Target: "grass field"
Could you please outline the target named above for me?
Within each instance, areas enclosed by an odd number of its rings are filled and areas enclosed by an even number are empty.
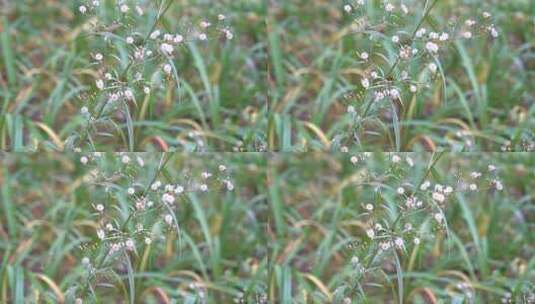
[[[258,304],[323,303],[405,303],[438,304],[535,303],[535,4],[530,0],[0,0],[0,304],[45,303],[254,303]]]
[[[358,1],[321,1],[295,0],[291,1],[271,1],[268,19],[268,33],[271,75],[270,104],[268,131],[268,144],[272,149],[285,151],[338,150],[344,147],[357,151],[402,151],[427,150],[472,151],[533,151],[535,121],[534,98],[534,79],[535,8],[530,0],[502,1],[390,1],[395,6],[391,14],[385,9],[389,1],[365,1],[365,5],[357,5]],[[449,33],[447,42],[439,42],[438,53],[426,52],[423,42],[411,39],[411,33],[422,28],[430,31]],[[396,52],[404,46],[411,46],[420,50],[419,55],[398,62]],[[395,88],[400,94],[375,102],[372,94],[384,88]],[[495,24],[500,35],[493,40],[485,30],[473,29],[486,22]],[[373,71],[379,73],[379,78],[366,89],[360,83]],[[473,39],[463,38],[467,20],[478,22],[470,29]],[[439,65],[436,75],[430,75],[425,67],[430,61]],[[401,74],[407,72],[410,82],[416,85],[417,91],[413,93]],[[405,2],[409,15],[403,13],[399,5]],[[353,5],[350,13],[344,12],[343,5]],[[486,12],[492,15],[490,22],[481,16]],[[402,37],[399,43],[391,43],[394,36]],[[366,61],[358,56],[364,52],[368,54]],[[348,113],[348,106],[353,106],[354,113]]]
[[[2,118],[0,122],[1,146],[3,150],[26,151],[46,150],[145,151],[176,149],[180,151],[206,151],[263,150],[263,118],[266,114],[266,62],[264,14],[266,8],[262,1],[218,1],[215,5],[210,1],[195,0],[179,1],[136,1],[143,10],[143,15],[139,16],[133,7],[123,14],[113,1],[103,1],[98,8],[90,8],[91,1],[48,1],[10,1],[2,7],[3,14],[0,30],[2,34],[2,58],[0,62],[0,81],[2,105]],[[163,33],[181,34],[184,40],[176,44],[172,56],[158,51],[158,44],[142,38],[157,30]],[[110,102],[107,94],[118,94],[128,90],[133,92],[131,100]],[[94,83],[106,73],[110,73],[113,79],[105,82],[105,88],[99,90]],[[134,61],[135,51],[143,49],[155,53],[142,60]],[[172,75],[164,73],[162,67],[166,63],[173,66]],[[213,24],[205,30],[198,24],[204,21]],[[233,38],[228,40],[222,30],[232,31]],[[198,36],[205,31],[208,37],[203,41]],[[84,15],[78,9],[83,3],[86,8]],[[135,39],[131,45],[126,42],[127,36]],[[88,110],[85,116],[80,114],[84,106]],[[100,62],[95,58],[98,53],[104,57]],[[219,13],[226,18],[222,21],[218,20]],[[151,93],[143,93],[147,86]]]
[[[87,155],[42,153],[36,154],[2,154],[0,222],[0,300],[4,303],[73,303],[77,298],[89,303],[127,302],[132,303],[500,303],[533,303],[535,295],[534,201],[535,159],[530,153],[488,154],[383,154],[277,154],[158,154],[152,153]]]

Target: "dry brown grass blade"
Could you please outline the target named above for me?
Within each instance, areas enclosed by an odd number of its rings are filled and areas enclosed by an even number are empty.
[[[64,145],[58,134],[55,132],[48,126],[43,123],[39,122],[34,122],[34,124],[46,133],[51,139],[53,143],[57,146],[59,150],[63,151],[64,147]]]
[[[142,299],[144,297],[142,296],[148,293],[153,293],[157,295],[159,299],[159,303],[163,303],[167,304],[170,303],[170,300],[164,290],[159,287],[152,286],[144,290],[141,296]]]
[[[38,278],[47,284],[52,290],[56,296],[58,301],[60,304],[64,303],[65,299],[64,294],[56,283],[48,277],[46,275],[38,273],[36,276]]]
[[[329,302],[333,301],[332,300],[332,294],[327,286],[321,281],[316,277],[309,273],[306,273],[302,275],[309,280],[314,283],[323,294],[328,298]]]

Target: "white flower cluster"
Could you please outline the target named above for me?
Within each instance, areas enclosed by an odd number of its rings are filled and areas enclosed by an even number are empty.
[[[202,42],[222,37],[227,40],[233,39],[234,35],[228,25],[226,16],[222,14],[201,21],[177,32],[167,32],[161,27],[162,21],[173,2],[162,1],[158,10],[149,14],[148,11],[157,9],[144,1],[118,1],[116,6],[117,18],[110,23],[100,16],[100,1],[90,1],[78,7],[79,14],[88,17],[88,43],[98,46],[91,55],[92,67],[96,76],[90,88],[98,93],[81,95],[80,113],[86,118],[87,122],[83,127],[77,146],[84,146],[90,130],[98,124],[103,125],[114,124],[116,119],[128,115],[125,111],[139,100],[156,93],[155,89],[166,91],[169,86],[178,87],[180,82],[177,66],[177,60],[182,48],[186,48],[186,43]],[[150,32],[146,33],[146,24],[152,25]]]
[[[425,10],[422,14],[415,8],[410,9],[404,4],[398,5],[390,1],[381,1],[384,12],[377,20],[368,12],[369,6],[376,6],[376,1],[367,6],[364,0],[351,4],[346,4],[343,8],[347,16],[353,17],[354,23],[364,19],[365,27],[360,27],[351,34],[363,41],[356,44],[364,46],[356,51],[358,68],[362,71],[357,94],[352,94],[345,102],[352,103],[357,102],[363,106],[362,111],[355,105],[349,105],[348,110],[352,117],[353,130],[341,136],[351,140],[350,136],[364,127],[362,122],[369,116],[375,116],[374,110],[379,111],[384,107],[389,111],[399,103],[403,104],[406,99],[411,98],[416,94],[425,94],[424,89],[430,87],[438,79],[442,79],[437,73],[445,73],[441,69],[440,58],[448,53],[449,45],[458,40],[472,39],[478,33],[486,33],[493,38],[498,38],[498,31],[491,21],[491,14],[485,11],[478,20],[469,19],[459,25],[448,27],[441,31],[431,30],[425,27],[427,20],[430,16],[434,5],[426,5]],[[413,29],[407,30],[405,25],[415,23],[413,20],[416,15],[417,19]],[[378,47],[378,45],[389,45],[389,47]],[[379,32],[377,28],[385,28]]]
[[[199,171],[198,165],[182,169],[178,176],[179,182],[161,182],[162,164],[169,164],[174,154],[162,154],[159,163],[153,154],[127,153],[92,153],[79,157],[81,165],[88,167],[89,173],[84,180],[91,191],[92,208],[95,212],[93,216],[98,224],[94,239],[83,248],[93,248],[92,252],[84,252],[83,264],[97,266],[101,268],[111,266],[123,260],[124,254],[135,253],[147,246],[155,246],[154,242],[166,238],[166,234],[180,233],[179,216],[181,207],[189,202],[190,196],[214,192],[230,192],[234,190],[234,184],[227,166],[220,164],[210,170],[204,169]],[[93,264],[90,256],[94,256]]]

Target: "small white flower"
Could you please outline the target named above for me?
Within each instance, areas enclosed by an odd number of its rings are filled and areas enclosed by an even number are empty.
[[[477,185],[473,183],[469,185],[469,189],[472,191],[476,191],[478,187],[477,186]]]
[[[144,167],[144,163],[145,164],[143,159],[139,156],[136,157],[137,162],[140,167]]]
[[[134,250],[134,241],[132,239],[128,239],[125,243],[127,250],[131,250],[130,251]]]
[[[397,43],[401,40],[400,39],[399,36],[395,35],[392,37],[392,42]]]
[[[392,162],[394,163],[398,163],[402,160],[401,159],[398,155],[393,155],[392,158]]]
[[[495,27],[490,27],[490,33],[493,38],[497,38],[499,35],[499,34]]]
[[[360,58],[364,60],[367,60],[369,58],[369,54],[367,52],[363,52],[360,54]]]
[[[134,92],[131,91],[133,90],[127,89],[124,92],[124,96],[127,98],[125,99],[132,100],[134,99]]]
[[[208,190],[208,186],[205,184],[201,184],[199,187],[200,190],[204,192],[206,192]]]
[[[432,42],[427,42],[426,44],[426,48],[429,52],[433,53],[437,53],[439,49],[438,45]]]
[[[175,193],[178,194],[180,194],[184,192],[184,187],[183,187],[179,185],[177,185],[175,189]]]
[[[163,68],[164,72],[167,74],[171,74],[172,70],[172,66],[169,64],[165,64]]]
[[[416,93],[417,91],[417,86],[416,85],[412,85],[410,86],[410,90],[412,93]]]
[[[164,218],[165,222],[169,225],[172,225],[173,221],[173,219],[172,215],[168,214],[167,215],[166,214]]]
[[[371,211],[375,208],[374,207],[373,205],[368,203],[369,204],[366,204],[365,208],[367,209],[365,210]]]
[[[88,108],[89,107],[83,106],[80,111],[82,115],[88,114],[89,111]]]
[[[134,38],[129,36],[129,37],[126,38],[126,43],[129,44],[133,44],[134,42]]]
[[[165,34],[164,35],[164,40],[167,41],[172,41],[174,39],[173,35],[172,35],[168,33],[167,33]]]
[[[370,239],[374,239],[375,235],[375,231],[374,230],[370,228],[371,229],[367,229],[366,232],[367,235]]]
[[[352,9],[351,5],[346,5],[344,6],[344,10],[346,13],[350,13],[352,10]]]
[[[482,173],[480,172],[475,171],[470,173],[471,178],[476,179],[482,176]]]
[[[381,242],[379,245],[381,250],[385,251],[389,249],[391,247],[391,243],[389,242]]]
[[[428,67],[431,72],[434,73],[436,72],[438,68],[436,64],[434,63],[429,63]]]
[[[105,232],[103,230],[99,229],[97,231],[97,237],[102,240],[105,238]]]
[[[130,157],[127,155],[123,155],[121,158],[121,162],[124,164],[128,164],[130,161]]]
[[[442,223],[442,222],[444,218],[443,214],[439,212],[440,213],[436,213],[434,214],[434,218],[438,223]]]
[[[391,97],[395,99],[400,97],[400,91],[395,88],[394,88],[389,91],[388,92]]]
[[[398,187],[397,189],[397,193],[400,195],[404,194],[405,193],[405,189],[402,187]]]
[[[164,54],[169,56],[172,55],[173,51],[174,51],[174,47],[170,44],[166,43],[162,43],[160,47],[160,49]]]
[[[417,31],[415,36],[418,38],[424,37],[422,36],[425,35],[427,31],[425,28],[422,28]]]
[[[151,40],[152,39],[156,39],[160,36],[161,32],[158,30],[153,31],[150,35]]]
[[[99,212],[103,212],[104,210],[104,206],[101,204],[97,204],[95,207],[95,209]]]
[[[79,8],[80,13],[85,14],[87,11],[87,7],[83,5],[82,4]]]
[[[432,198],[436,201],[441,203],[444,202],[445,198],[445,197],[442,193],[438,192],[433,192],[432,194]]]
[[[88,257],[84,257],[81,262],[82,262],[83,265],[89,265],[90,263],[90,259]]]
[[[385,7],[385,10],[388,12],[392,12],[395,8],[395,6],[393,4],[389,3],[387,3]]]
[[[430,182],[426,180],[420,187],[420,190],[424,191],[428,189],[429,188],[431,184]]]
[[[207,35],[204,33],[200,33],[198,37],[200,39],[198,40],[205,41],[207,39]]]
[[[129,195],[133,195],[135,193],[135,189],[131,187],[130,186],[127,190],[127,192]]]
[[[366,78],[362,79],[361,82],[362,86],[366,89],[368,89],[370,85],[369,80]]]
[[[220,20],[221,21],[226,19],[225,15],[221,14],[218,14],[218,20]]]
[[[352,113],[350,114],[355,113],[356,113],[356,110],[354,106],[350,105],[347,107],[347,113]]]
[[[146,237],[144,241],[146,245],[150,245],[152,242],[151,238],[147,237]]]
[[[86,164],[88,163],[88,157],[84,156],[83,155],[80,159],[80,162],[85,165]]]
[[[103,60],[103,55],[101,53],[97,53],[97,55],[96,53],[94,57],[96,59],[94,60],[101,61]]]
[[[402,10],[404,14],[408,14],[409,12],[409,11],[406,5],[405,4],[401,4],[401,10]]]
[[[471,19],[469,19],[465,21],[465,24],[470,27],[474,26],[476,23],[477,22]]]
[[[420,243],[420,239],[418,238],[414,238],[413,241],[415,245],[419,245]]]
[[[484,13],[482,14],[484,18],[490,18],[491,16],[491,14],[490,13],[485,11],[486,12],[482,12]]]
[[[142,16],[143,15],[143,11],[141,7],[137,5],[135,6],[136,12],[137,12],[139,16]]]
[[[411,167],[415,166],[414,165],[414,163],[412,159],[412,158],[407,156],[406,159],[407,164]]]
[[[103,90],[104,88],[104,83],[102,79],[98,79],[97,81],[96,79],[96,86],[99,90]]]
[[[178,34],[174,37],[173,41],[176,43],[180,43],[183,42],[184,39],[182,35]]]
[[[359,160],[357,156],[352,156],[350,159],[351,163],[353,164],[357,164]]]
[[[447,41],[449,38],[449,34],[444,32],[440,35],[439,40],[442,41]]]
[[[120,7],[120,11],[123,13],[127,13],[129,10],[130,9],[127,4],[122,4]]]
[[[395,244],[398,248],[402,248],[404,244],[404,243],[403,239],[398,237],[399,238],[396,238],[394,242]]]
[[[173,204],[175,201],[175,197],[173,195],[166,193],[164,193],[162,197],[162,201],[165,203],[169,204]]]
[[[462,34],[465,39],[469,39],[472,38],[472,33],[469,31],[467,31]]]

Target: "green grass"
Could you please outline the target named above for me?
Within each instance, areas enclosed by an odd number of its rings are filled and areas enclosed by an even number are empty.
[[[26,0],[7,4],[1,23],[0,97],[2,101],[0,127],[1,149],[14,151],[71,150],[80,146],[77,141],[91,141],[81,149],[101,151],[152,151],[157,150],[202,151],[255,151],[261,149],[265,140],[262,127],[266,111],[264,94],[266,89],[265,48],[263,18],[266,7],[262,1],[220,1],[215,5],[199,0],[171,1],[157,23],[160,27],[171,32],[186,33],[192,25],[206,18],[211,20],[220,13],[227,15],[229,25],[234,33],[234,39],[230,41],[214,39],[205,43],[194,42],[179,48],[176,60],[172,61],[176,81],[163,82],[164,90],[156,91],[128,109],[121,109],[124,117],[111,117],[111,123],[103,114],[101,126],[87,137],[85,120],[79,114],[85,99],[93,93],[95,69],[90,66],[90,55],[104,48],[103,43],[83,30],[88,21],[78,13],[79,0],[66,5],[64,1],[51,0],[43,1]],[[110,20],[115,17],[109,1],[101,1],[107,8],[102,12]],[[150,27],[155,16],[148,10],[143,21]],[[126,55],[124,47],[118,47],[119,54]],[[151,30],[142,26],[141,31]],[[93,109],[98,112],[100,107]]]
[[[104,185],[94,187],[89,181],[95,160],[84,166],[75,154],[42,153],[38,154],[2,154],[0,159],[3,168],[0,178],[2,186],[0,212],[0,302],[70,302],[81,296],[88,303],[117,301],[154,303],[167,302],[202,303],[200,296],[189,284],[195,283],[203,287],[206,303],[230,303],[240,297],[249,303],[309,303],[342,302],[347,296],[354,303],[398,302],[403,303],[496,303],[509,293],[518,304],[535,294],[535,271],[533,230],[535,157],[528,153],[491,154],[425,153],[400,154],[414,158],[415,166],[407,170],[390,165],[388,155],[379,153],[364,157],[354,166],[344,154],[205,154],[207,155],[138,153],[146,162],[142,171],[128,169],[127,179],[110,179],[109,184],[115,190],[106,193]],[[213,172],[219,164],[225,164],[231,172],[236,191],[228,193],[217,191],[189,194],[175,203],[173,226],[166,229],[148,213],[132,214],[133,202],[121,195],[110,194],[117,190],[123,191],[134,182],[144,185],[158,179],[164,182],[181,182],[187,170],[195,177],[205,170]],[[404,203],[393,192],[401,184],[421,185],[424,180],[460,187],[472,171],[485,172],[488,164],[495,165],[504,191],[487,189],[484,176],[477,192],[455,190],[443,208],[447,224],[441,228],[425,211],[403,216],[397,206]],[[101,201],[125,231],[134,231],[136,223],[145,223],[146,228],[152,231],[153,241],[149,246],[139,245],[137,251],[121,254],[116,261],[101,262],[105,251],[94,234],[99,222],[93,205]],[[364,232],[370,222],[362,206],[369,202],[375,203],[377,220],[397,233],[410,221],[421,238],[420,245],[412,245],[411,236],[403,234],[407,248],[391,251],[392,255],[380,253]],[[106,154],[99,170],[110,173],[120,171],[114,156]],[[84,256],[99,266],[93,275],[81,264]],[[360,273],[351,261],[356,255],[367,273]],[[116,211],[110,208],[117,199]]]
[[[399,115],[388,106],[370,111],[359,87],[360,76],[365,72],[365,66],[357,64],[355,52],[372,48],[392,54],[392,49],[369,41],[362,33],[351,33],[352,20],[343,11],[343,5],[354,1],[276,1],[269,13],[269,43],[272,83],[268,133],[268,143],[273,150],[290,151],[339,150],[342,145],[357,151],[408,151],[421,150],[476,151],[501,151],[503,146],[516,151],[530,151],[535,124],[533,102],[534,98],[533,49],[535,37],[532,30],[534,11],[530,1],[496,2],[490,1],[437,1],[428,18],[424,19],[422,26],[439,32],[451,28],[447,22],[453,13],[460,23],[486,10],[491,11],[501,35],[495,42],[480,38],[471,41],[458,41],[443,50],[439,64],[440,74],[426,91],[415,96],[406,93]],[[385,13],[378,1],[366,1],[366,15],[359,21],[376,20]],[[355,126],[350,116],[344,112],[349,104],[355,106],[358,114],[367,119],[363,126]],[[418,24],[418,12],[407,24],[399,28],[410,33]],[[410,11],[423,10],[423,1],[408,1]],[[459,131],[467,133],[472,145],[466,145],[455,135]],[[414,70],[419,67],[412,65],[408,70]],[[384,31],[390,30],[392,26],[386,25]],[[392,69],[385,63],[384,70]]]
[[[113,0],[101,0],[100,18],[123,21],[108,43],[88,34],[89,14],[82,16],[77,9],[84,1],[38,0],[0,1],[0,152],[0,193],[0,303],[102,303],[452,303],[535,303],[535,154],[520,151],[535,151],[535,10],[532,1],[404,0],[414,14],[404,20],[365,29],[381,39],[373,41],[351,29],[386,20],[383,0],[367,0],[356,23],[344,10],[345,0],[161,0],[125,1],[152,5],[143,15],[128,19],[118,12]],[[103,52],[105,68],[113,68],[128,87],[133,84],[139,67],[128,59],[130,47],[123,41],[127,32],[136,37],[136,45],[144,45],[155,28],[172,33],[185,33],[204,19],[213,21],[222,13],[235,38],[188,41],[175,46],[175,60],[161,54],[143,64],[143,76],[151,79],[151,91],[111,111],[94,83],[104,72],[95,65],[94,53]],[[489,11],[500,34],[498,38],[454,39],[441,47],[435,75],[422,68],[423,61],[402,62],[397,59],[398,50],[390,38],[396,28],[404,40],[421,27],[441,33],[471,17],[480,20],[483,11]],[[427,86],[416,94],[403,91],[400,98],[375,103],[360,81],[371,72],[357,58],[363,49],[370,51],[370,59],[391,79],[401,79],[402,68]],[[211,172],[208,191],[196,190],[174,195],[175,203],[164,203],[164,184],[182,185],[189,189],[201,189],[203,171]],[[436,183],[456,189],[442,203]],[[95,123],[80,114],[84,105],[95,116]],[[122,164],[120,151],[129,151],[130,163]],[[402,161],[394,163],[387,151],[397,151]],[[235,190],[225,189],[228,172]],[[425,203],[421,209],[408,206],[420,199]],[[472,170],[484,173],[482,178],[469,177]],[[164,183],[157,191],[150,186],[158,180]],[[427,180],[432,181],[431,190],[421,190]],[[166,76],[162,71],[165,63],[172,67]],[[134,249],[125,249],[129,240],[135,241]],[[498,167],[496,173],[489,171],[488,164]],[[107,56],[112,49],[119,61]],[[133,22],[138,33],[128,32]],[[136,157],[142,157],[145,163],[141,168]],[[472,182],[478,191],[466,190]],[[155,208],[143,209],[152,200]],[[105,212],[97,211],[98,204],[105,206]],[[348,113],[348,106],[354,106],[355,114]],[[103,151],[102,157],[88,152]]]

